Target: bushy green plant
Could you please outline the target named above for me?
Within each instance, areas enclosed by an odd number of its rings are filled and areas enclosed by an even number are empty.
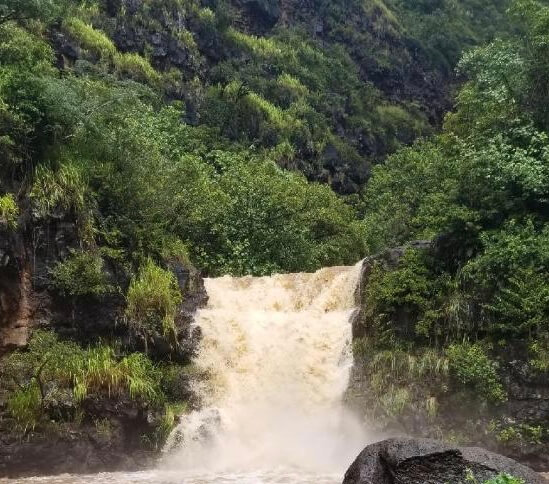
[[[82,296],[86,295],[99,296],[103,295],[111,291],[112,287],[109,283],[105,270],[103,261],[97,253],[81,251],[72,251],[66,260],[58,262],[52,270],[52,278],[54,287],[60,292],[65,295],[74,296]]]
[[[33,185],[30,194],[34,210],[37,216],[43,218],[53,215],[58,211],[70,212],[71,211],[77,215],[84,216],[87,203],[87,186],[80,169],[74,163],[65,163],[57,170],[52,169],[44,165],[39,165],[36,170]]]
[[[447,350],[450,371],[460,384],[468,386],[478,394],[493,403],[499,403],[505,401],[507,397],[505,390],[498,375],[496,363],[489,358],[482,346],[478,343],[472,344],[466,342],[464,343],[451,345]]]
[[[165,336],[174,338],[176,333],[175,318],[177,310],[182,300],[182,296],[176,279],[173,273],[158,266],[149,258],[141,268],[137,277],[132,280],[127,295],[127,306],[125,314],[129,325],[146,341],[156,334],[161,334]]]
[[[499,428],[496,426],[496,439],[504,444],[519,445],[525,442],[529,444],[541,444],[544,433],[543,427],[539,426],[534,426],[526,424],[520,424],[518,425],[503,426]]]
[[[3,0],[0,4],[0,25],[10,21],[26,21],[34,19],[49,21],[54,19],[62,13],[69,3],[62,0]]]
[[[17,220],[19,213],[19,208],[12,194],[7,194],[0,197],[0,225],[12,230],[17,228]]]
[[[549,336],[546,332],[545,334],[538,335],[537,339],[534,339],[531,343],[529,349],[531,360],[530,358],[530,363],[532,367],[541,372],[545,372],[549,371]]]
[[[525,481],[523,479],[517,478],[505,473],[501,473],[503,474],[500,474],[494,478],[483,482],[483,484],[525,484]]]

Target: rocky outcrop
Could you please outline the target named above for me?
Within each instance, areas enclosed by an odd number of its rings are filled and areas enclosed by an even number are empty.
[[[25,258],[21,256],[21,242],[15,233],[0,231],[0,356],[8,351],[24,346],[27,341],[32,316],[31,299],[31,280],[29,267]]]
[[[133,401],[125,400],[112,401],[90,397],[84,402],[87,418],[86,422],[78,423],[73,422],[53,427],[51,432],[30,432],[23,438],[14,431],[13,421],[6,419],[0,419],[0,476],[16,478],[39,475],[52,475],[64,473],[90,473],[112,471],[137,470],[151,465],[154,460],[155,453],[144,450],[142,439],[153,430],[154,416]]]
[[[104,258],[105,273],[112,286],[122,289],[100,296],[89,296],[68,297],[58,293],[52,285],[51,272],[56,263],[65,259],[79,244],[76,224],[68,218],[60,217],[43,224],[33,221],[32,229],[0,234],[0,356],[11,350],[25,345],[32,328],[52,329],[65,338],[75,340],[82,344],[92,344],[101,339],[109,340],[116,339],[129,350],[143,350],[144,344],[133,335],[122,319],[126,302],[123,295],[129,284],[128,272],[114,261]],[[191,358],[200,338],[199,329],[191,327],[195,311],[206,303],[207,297],[202,278],[199,272],[190,265],[172,259],[164,264],[176,276],[183,298],[175,320],[177,332],[177,345],[173,345],[160,334],[148,347],[149,355],[156,359],[168,358],[185,364]]]
[[[504,473],[523,479],[527,484],[546,484],[546,480],[530,469],[510,459],[479,448],[464,448],[447,445],[437,441],[424,439],[389,439],[366,447],[346,472],[343,484],[462,484],[472,474],[476,482],[483,482]]]
[[[62,217],[43,223],[34,221],[16,231],[0,233],[0,358],[13,350],[26,347],[30,335],[35,328],[52,330],[63,339],[72,340],[83,346],[96,344],[100,341],[116,341],[123,352],[143,351],[145,346],[122,319],[126,303],[124,295],[129,283],[129,277],[124,267],[104,257],[104,270],[109,283],[119,290],[100,296],[67,296],[59,293],[52,283],[51,269],[70,254],[70,250],[78,247],[77,227],[69,218]],[[0,477],[17,477],[40,474],[77,473],[139,469],[151,463],[157,452],[146,451],[154,448],[159,442],[145,442],[145,438],[153,439],[160,423],[160,408],[152,409],[134,399],[89,394],[78,409],[71,394],[65,400],[62,394],[46,404],[45,411],[52,418],[31,431],[20,432],[8,410],[8,396],[13,383],[2,379],[2,363],[0,359]],[[177,345],[160,334],[147,344],[148,356],[157,361],[188,364],[200,341],[200,330],[192,325],[195,311],[206,303],[207,296],[201,274],[190,265],[177,260],[167,260],[163,265],[175,275],[183,297],[175,319]],[[174,388],[169,389],[174,400],[184,399],[193,405],[193,396],[187,375],[182,372],[174,381]]]

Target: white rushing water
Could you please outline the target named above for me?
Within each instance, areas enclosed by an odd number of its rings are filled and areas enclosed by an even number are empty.
[[[196,322],[204,334],[195,363],[199,372],[208,376],[195,387],[202,400],[202,409],[183,416],[180,424],[169,438],[162,461],[157,470],[141,473],[100,474],[95,476],[64,476],[34,480],[46,483],[139,483],[148,482],[198,484],[227,483],[258,484],[334,484],[341,481],[344,471],[367,442],[361,426],[344,408],[342,398],[347,386],[352,363],[350,319],[355,307],[355,292],[361,271],[358,266],[327,268],[312,274],[288,274],[257,278],[250,277],[206,279],[206,288],[210,299],[207,307],[198,312]]]

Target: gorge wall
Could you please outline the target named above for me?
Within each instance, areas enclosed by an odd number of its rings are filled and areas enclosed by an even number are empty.
[[[480,366],[476,352],[461,360],[452,346],[441,344],[427,344],[419,338],[416,330],[419,322],[413,304],[404,302],[395,305],[393,311],[380,329],[379,314],[372,314],[371,307],[372,301],[368,291],[380,273],[390,273],[402,266],[405,254],[410,251],[433,253],[440,251],[444,241],[438,240],[434,242],[419,241],[400,248],[387,250],[364,261],[360,288],[361,310],[353,322],[354,362],[345,400],[366,422],[371,429],[385,435],[406,435],[444,440],[462,445],[474,445],[498,452],[542,471],[549,468],[548,454],[549,438],[547,431],[549,419],[549,384],[545,372],[536,369],[528,349],[527,341],[514,340],[507,344],[491,345],[487,342],[481,358],[484,363]],[[484,373],[491,373],[503,392],[501,398],[494,399],[484,395],[479,385],[491,386],[490,380]],[[472,375],[465,379],[461,364],[471,369]],[[383,341],[385,330],[392,334],[389,344]]]

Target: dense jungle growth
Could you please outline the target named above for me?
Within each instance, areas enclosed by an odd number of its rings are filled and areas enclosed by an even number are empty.
[[[483,443],[540,466],[549,466],[549,412],[535,395],[549,401],[549,108],[549,6],[533,0],[0,0],[0,357],[0,433],[28,441],[46,434],[79,431],[107,441],[120,430],[138,449],[158,449],[177,420],[177,408],[196,406],[188,389],[192,358],[199,336],[189,325],[193,310],[205,301],[198,273],[209,276],[311,271],[324,266],[350,264],[398,246],[403,247],[397,262],[382,255],[369,260],[368,284],[363,285],[361,317],[355,328],[356,373],[377,404],[361,406],[385,429],[401,426],[410,432]],[[121,420],[113,418],[115,398],[133,410]],[[478,419],[465,419],[464,401]],[[520,375],[527,388],[517,387],[514,375]]]

